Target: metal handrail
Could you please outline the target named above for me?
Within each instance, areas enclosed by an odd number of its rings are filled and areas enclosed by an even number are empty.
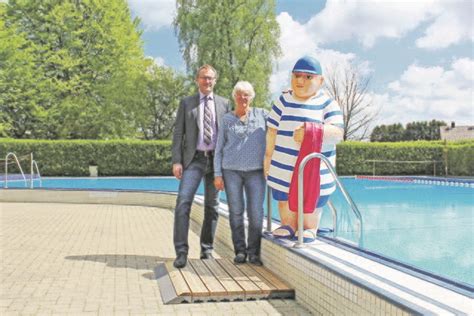
[[[272,230],[272,214],[271,195],[271,189],[268,185],[267,187],[267,223],[266,230],[267,232],[271,232]]]
[[[10,156],[14,156],[12,157],[15,159],[16,163],[19,168],[25,182],[25,187],[27,187],[27,181],[25,176],[18,159],[16,155],[12,152],[10,152],[6,155],[5,160],[5,179],[4,188],[8,188],[8,160]]]
[[[332,213],[333,217],[333,238],[336,238],[337,236],[337,224],[338,218],[337,211],[335,207],[331,201],[328,201],[327,204]]]
[[[30,188],[33,189],[34,187],[34,166],[36,169],[36,171],[38,175],[39,185],[41,188],[42,186],[42,181],[41,176],[37,163],[33,158],[33,154],[32,152],[30,156],[31,160],[31,173],[30,184]]]
[[[267,188],[267,215],[266,232],[270,233],[272,230],[272,207],[271,200],[272,198],[271,193],[271,189],[268,185]],[[333,237],[335,238],[337,233],[336,233],[338,214],[337,216],[337,211],[332,202],[328,201],[327,205],[331,211],[333,220]]]
[[[359,235],[359,246],[363,248],[363,223],[361,214],[356,205],[340,181],[335,171],[327,157],[320,153],[311,153],[304,158],[301,163],[298,170],[298,240],[294,247],[303,247],[304,218],[304,214],[303,209],[304,200],[303,191],[304,193],[303,183],[304,169],[306,165],[311,159],[318,158],[325,163],[331,173],[332,174],[337,185],[341,191],[344,197],[349,204],[356,217],[358,221]]]

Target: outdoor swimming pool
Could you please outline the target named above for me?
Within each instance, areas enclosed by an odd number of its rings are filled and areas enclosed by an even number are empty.
[[[364,222],[364,248],[368,250],[441,276],[463,283],[474,285],[474,236],[474,189],[470,186],[448,186],[437,184],[423,184],[411,182],[387,181],[347,178],[342,178],[343,183],[357,205],[362,214]],[[176,192],[180,183],[173,178],[164,178],[43,178],[43,188],[70,189],[165,191]],[[336,192],[333,196],[333,203],[340,212],[347,212],[348,207],[343,201],[340,194]],[[331,227],[332,220],[330,212],[326,211],[323,216],[321,227]],[[8,181],[8,187],[24,188],[24,181]],[[276,203],[273,203],[273,217],[278,218]],[[203,192],[201,186],[199,193]]]

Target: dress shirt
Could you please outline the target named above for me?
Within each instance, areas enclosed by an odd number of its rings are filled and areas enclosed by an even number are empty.
[[[208,99],[207,104],[210,108],[212,116],[211,121],[212,130],[213,130],[211,144],[206,144],[203,139],[204,131],[204,110],[205,100],[203,99],[207,96],[199,92],[199,101],[200,99],[199,108],[199,123],[198,121],[199,131],[197,145],[197,150],[202,151],[210,151],[214,150],[216,145],[217,139],[217,131],[216,112],[213,93],[207,95]]]

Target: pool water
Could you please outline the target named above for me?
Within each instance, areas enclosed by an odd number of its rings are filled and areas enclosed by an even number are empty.
[[[474,285],[474,189],[467,187],[446,186],[400,182],[351,179],[345,178],[343,182],[345,187],[357,205],[363,217],[364,227],[364,248],[433,273],[441,275],[455,280]],[[332,199],[337,210],[347,212],[348,208],[340,193],[336,191]],[[331,212],[324,212],[321,226],[327,225],[331,226]]]
[[[446,186],[405,182],[379,181],[349,178],[341,178],[342,182],[361,212],[364,224],[364,248],[369,250],[436,274],[474,286],[474,189],[470,187]],[[175,178],[43,178],[43,188],[80,189],[153,190],[177,192],[179,183]],[[331,198],[339,214],[339,219],[350,218],[351,213],[339,190]],[[320,227],[332,227],[331,211],[325,210]],[[8,187],[24,187],[24,181],[9,181]],[[272,201],[273,218],[279,219],[276,201]],[[338,234],[343,237],[352,235],[350,231],[341,230]],[[203,194],[203,188],[201,184],[197,194]],[[225,194],[221,194],[221,199],[225,200]],[[35,181],[35,187],[39,182]]]

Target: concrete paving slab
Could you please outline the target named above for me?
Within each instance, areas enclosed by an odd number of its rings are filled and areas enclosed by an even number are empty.
[[[0,203],[0,315],[149,315],[193,315],[216,314],[235,315],[243,313],[247,315],[269,315],[303,314],[310,313],[293,300],[204,303],[167,306],[163,304],[153,269],[160,263],[174,258],[172,238],[173,216],[172,211],[151,207],[109,205],[37,203]],[[189,231],[190,258],[199,258],[199,236]]]

